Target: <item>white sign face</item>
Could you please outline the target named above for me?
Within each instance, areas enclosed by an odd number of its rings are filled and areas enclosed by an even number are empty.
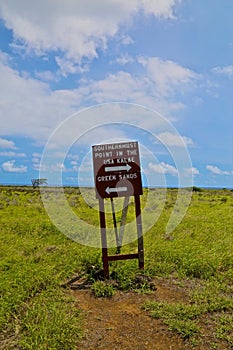
[[[97,197],[103,198],[114,197],[138,195],[142,195],[142,185],[138,142],[126,142],[124,143],[118,143],[98,145],[92,146],[92,150],[95,182]]]

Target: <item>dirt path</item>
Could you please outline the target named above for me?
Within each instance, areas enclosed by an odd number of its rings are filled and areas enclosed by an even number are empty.
[[[71,291],[78,303],[78,307],[82,309],[86,316],[86,330],[84,338],[78,345],[78,349],[82,350],[87,349],[92,350],[96,349],[109,350],[125,350],[129,349],[140,350],[185,350],[190,348],[190,344],[186,344],[180,337],[169,331],[165,325],[159,320],[152,319],[142,308],[145,301],[149,299],[154,300],[169,300],[169,302],[176,302],[186,300],[187,296],[184,288],[175,285],[168,281],[161,281],[156,285],[157,289],[153,294],[145,295],[131,292],[129,293],[117,292],[111,299],[94,297],[89,290],[75,291]]]

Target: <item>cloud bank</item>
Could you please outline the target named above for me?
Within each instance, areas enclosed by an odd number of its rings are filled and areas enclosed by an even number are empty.
[[[89,0],[84,1],[70,0],[65,1],[59,0],[42,0],[36,3],[28,0],[2,0],[0,4],[0,14],[4,21],[7,28],[13,30],[14,40],[13,44],[16,50],[23,50],[38,55],[45,55],[49,51],[53,51],[57,53],[57,63],[61,70],[62,74],[73,73],[78,71],[80,65],[85,59],[90,60],[98,57],[98,49],[105,50],[109,40],[118,35],[122,26],[130,26],[133,16],[142,11],[146,15],[152,15],[158,18],[174,18],[173,8],[181,0],[116,0],[112,1],[106,0],[101,0],[97,1]]]

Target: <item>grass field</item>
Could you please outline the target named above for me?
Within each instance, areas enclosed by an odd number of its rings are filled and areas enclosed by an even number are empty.
[[[11,187],[1,186],[0,191],[0,310],[0,349],[40,349],[69,350],[77,348],[77,344],[83,333],[83,317],[68,290],[61,288],[61,284],[75,273],[87,271],[90,266],[101,267],[101,249],[84,246],[71,240],[61,233],[49,219],[42,203],[39,190],[28,187]],[[145,254],[145,274],[153,278],[172,278],[181,285],[189,281],[190,288],[188,300],[184,303],[155,302],[149,301],[145,303],[144,308],[152,317],[161,319],[169,329],[190,342],[190,346],[198,346],[198,341],[205,335],[207,322],[212,324],[210,349],[218,349],[219,344],[223,344],[225,349],[233,349],[233,297],[233,192],[229,190],[197,190],[193,192],[192,200],[184,219],[171,235],[165,236],[165,228],[176,199],[177,189],[168,189],[165,206],[158,220],[144,236]],[[93,283],[92,289],[95,294],[110,296],[116,287],[125,290],[137,288],[133,282],[138,271],[136,261],[113,262],[110,267],[119,284],[110,286],[98,281]],[[84,202],[78,189],[66,188],[65,193],[73,211],[96,227],[99,233],[98,212]],[[154,190],[154,209],[159,205],[159,190]],[[134,252],[135,242],[124,246],[124,252]],[[139,287],[141,292],[147,292],[147,285]],[[134,216],[129,209],[129,219]],[[117,222],[121,215],[117,212]]]

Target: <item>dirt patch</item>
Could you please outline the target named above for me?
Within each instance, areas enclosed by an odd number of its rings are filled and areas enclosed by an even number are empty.
[[[89,290],[79,290],[71,292],[78,301],[78,307],[84,311],[86,323],[85,327],[86,329],[84,338],[78,345],[77,349],[82,349],[125,350],[129,349],[142,350],[181,350],[190,349],[190,344],[186,343],[182,338],[171,332],[168,329],[161,321],[152,318],[141,308],[146,300],[167,300],[177,302],[187,300],[186,288],[176,285],[171,281],[164,281],[160,280],[159,283],[155,282],[157,290],[150,294],[146,295],[132,292],[128,293],[118,291],[111,299],[94,297]]]

